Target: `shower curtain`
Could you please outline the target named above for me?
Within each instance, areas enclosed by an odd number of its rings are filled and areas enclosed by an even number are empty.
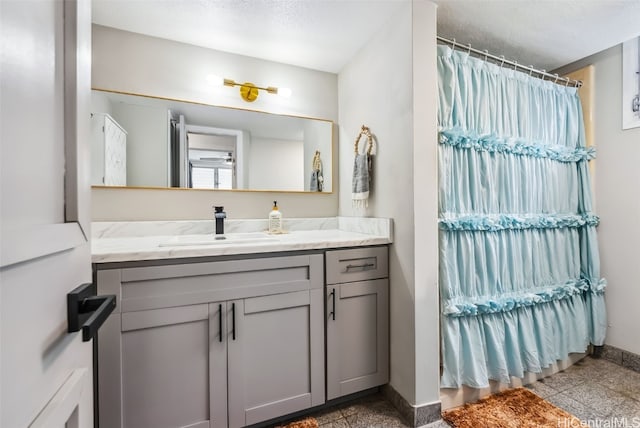
[[[594,158],[593,148],[586,148],[581,105],[576,88],[563,86],[489,63],[442,45],[438,49],[439,109],[439,192],[440,276],[443,370],[441,386],[458,388],[463,384],[479,388],[488,386],[489,378],[509,384],[511,376],[522,377],[525,371],[536,373],[574,352],[585,352],[589,343],[602,346],[606,329],[604,298],[605,281],[600,277],[596,230],[599,219],[593,212],[587,160]]]

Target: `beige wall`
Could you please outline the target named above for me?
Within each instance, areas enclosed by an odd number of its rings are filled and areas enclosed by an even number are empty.
[[[337,75],[221,52],[185,44],[94,25],[93,32],[92,87],[185,100],[223,106],[327,119],[335,122],[338,118],[337,89]],[[97,221],[172,219],[211,219],[211,204],[224,205],[231,218],[266,218],[274,200],[278,200],[284,215],[302,217],[335,216],[338,211],[338,186],[334,176],[333,194],[301,194],[278,192],[225,192],[206,190],[92,189],[92,220]],[[206,81],[209,73],[243,82],[248,81],[261,85],[271,85],[291,88],[293,93],[289,99],[262,93],[254,103],[248,104],[240,99],[237,88],[213,87]],[[334,161],[337,165],[337,139],[334,137]],[[327,152],[325,162],[330,160]]]
[[[386,217],[394,219],[394,243],[390,252],[390,302],[391,384],[409,403],[421,405],[439,401],[439,344],[437,276],[437,173],[436,102],[435,5],[424,0],[406,4],[350,62],[338,75],[340,118],[340,188],[346,190],[340,193],[340,215]],[[377,138],[378,148],[375,158],[372,191],[367,209],[352,209],[350,194],[353,160],[353,142],[364,123]]]
[[[275,199],[285,218],[322,217],[336,216],[334,194],[240,191],[225,191],[162,189],[142,189],[94,188],[92,192],[92,207],[93,221],[112,221],[129,220],[133,221],[154,220],[173,220],[212,219],[213,205],[224,206],[229,219],[254,218],[267,218]]]
[[[559,72],[566,73],[593,63],[595,70],[594,125],[597,154],[595,182],[595,191],[597,203],[596,210],[602,220],[598,229],[602,274],[608,281],[606,296],[608,319],[607,344],[635,353],[640,354],[640,342],[637,329],[640,324],[640,313],[636,307],[640,299],[640,265],[637,260],[638,243],[640,243],[640,230],[637,226],[640,215],[640,169],[638,165],[640,158],[640,127],[622,131],[622,46],[619,45],[562,68]]]

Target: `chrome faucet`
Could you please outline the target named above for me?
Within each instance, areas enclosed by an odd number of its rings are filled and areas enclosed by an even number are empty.
[[[216,239],[225,239],[224,234],[224,220],[226,217],[226,212],[223,211],[225,207],[221,206],[214,206],[215,212],[214,216],[215,218],[215,231]]]

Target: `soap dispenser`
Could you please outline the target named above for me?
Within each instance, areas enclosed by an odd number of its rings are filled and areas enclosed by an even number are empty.
[[[282,214],[279,210],[277,205],[277,201],[275,201],[272,209],[268,216],[269,220],[269,233],[282,233]]]

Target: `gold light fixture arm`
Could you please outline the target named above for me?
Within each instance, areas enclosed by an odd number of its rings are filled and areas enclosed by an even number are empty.
[[[260,87],[250,82],[238,83],[231,79],[227,79],[225,78],[223,82],[225,86],[235,87],[239,85],[240,96],[241,94],[242,99],[248,102],[252,102],[256,100],[259,94],[259,90],[263,90],[271,94],[278,94],[278,88],[270,86],[268,87]]]

